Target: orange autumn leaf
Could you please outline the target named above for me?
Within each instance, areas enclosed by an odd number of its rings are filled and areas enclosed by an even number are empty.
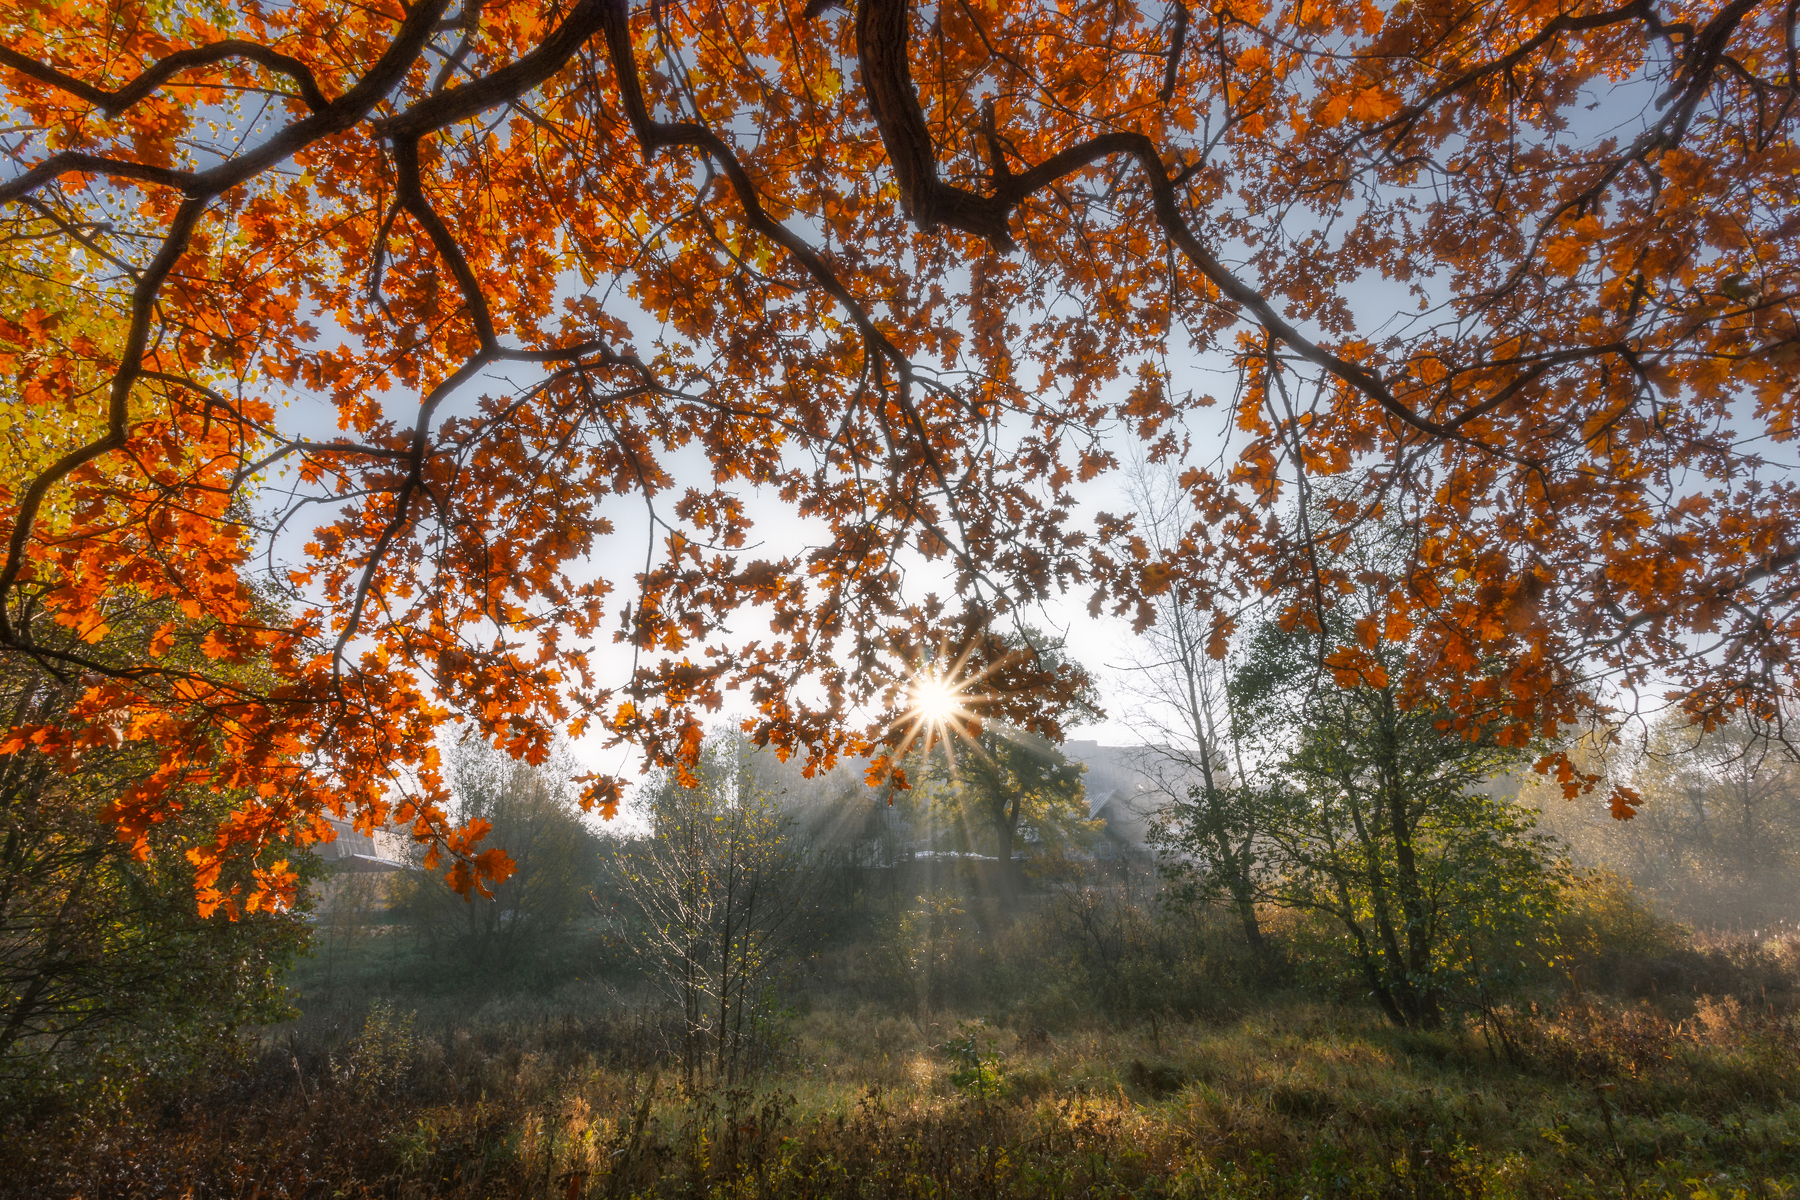
[[[1350,101],[1348,108],[1349,115],[1359,121],[1370,123],[1380,121],[1400,110],[1400,103],[1377,87],[1371,87],[1359,90]]]
[[[1346,689],[1365,686],[1378,689],[1388,687],[1389,677],[1384,666],[1368,652],[1358,647],[1342,647],[1323,658],[1324,665],[1333,672],[1333,677],[1338,686]]]

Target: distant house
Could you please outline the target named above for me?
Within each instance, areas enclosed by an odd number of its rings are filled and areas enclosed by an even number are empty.
[[[326,873],[311,885],[311,919],[316,922],[347,921],[360,928],[376,913],[387,909],[391,896],[391,883],[398,872],[411,869],[407,848],[410,838],[392,826],[379,829],[372,835],[360,833],[348,819],[324,818],[337,834],[334,841],[314,845],[313,852],[327,865]]]
[[[1162,795],[1141,766],[1147,748],[1140,746],[1103,746],[1092,740],[1069,740],[1062,747],[1064,756],[1087,767],[1083,778],[1088,804],[1090,819],[1103,821],[1106,840],[1122,848],[1141,849],[1147,844],[1149,819]]]
[[[400,832],[391,828],[378,829],[372,836],[358,832],[351,821],[328,817],[326,821],[336,832],[336,840],[314,847],[319,858],[332,867],[333,874],[352,873],[385,873],[408,868],[406,845],[408,839]]]

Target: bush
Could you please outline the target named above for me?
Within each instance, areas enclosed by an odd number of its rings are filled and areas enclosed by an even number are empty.
[[[1682,926],[1659,916],[1641,891],[1621,876],[1605,871],[1578,872],[1565,892],[1557,930],[1568,981],[1575,987],[1632,999],[1657,1001],[1685,1015],[1700,997],[1731,997],[1771,1012],[1789,1012],[1800,1004],[1800,935],[1782,934],[1760,939],[1740,934],[1711,934],[1698,937]]]

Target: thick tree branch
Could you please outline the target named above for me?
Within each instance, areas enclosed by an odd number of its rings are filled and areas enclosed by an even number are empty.
[[[911,79],[908,54],[911,0],[863,0],[857,5],[855,32],[865,94],[897,179],[904,211],[922,229],[945,225],[983,238],[1003,254],[1016,248],[1007,224],[1012,206],[996,196],[982,196],[939,180],[933,143]]]
[[[1172,99],[1178,82],[1179,68],[1189,23],[1189,12],[1183,0],[1176,0],[1173,12],[1174,25],[1171,37],[1171,43],[1159,98],[1165,105]]]
[[[490,354],[500,349],[489,304],[462,248],[424,194],[420,171],[417,135],[396,136],[393,146],[393,156],[396,168],[396,199],[426,233],[436,251],[456,279],[483,353]]]
[[[201,176],[190,172],[114,159],[88,152],[62,151],[53,155],[12,179],[0,184],[0,203],[17,201],[63,175],[72,173],[95,174],[169,187],[190,196],[205,191]]]
[[[1260,324],[1309,361],[1371,399],[1407,425],[1437,438],[1458,439],[1456,427],[1427,418],[1397,398],[1380,373],[1338,356],[1299,332],[1262,294],[1234,275],[1196,236],[1179,210],[1174,185],[1165,172],[1157,146],[1144,134],[1126,131],[1106,132],[1065,150],[1021,173],[995,173],[993,194],[983,196],[940,182],[933,145],[911,82],[907,56],[909,0],[866,0],[858,8],[857,27],[865,91],[898,180],[903,207],[919,226],[945,225],[987,239],[997,250],[1008,251],[1014,246],[1006,224],[1013,209],[1026,198],[1103,159],[1122,154],[1136,159],[1149,186],[1158,223],[1183,254],[1231,301],[1252,312]]]
[[[111,92],[84,82],[8,48],[0,46],[0,63],[95,105],[113,117],[141,101],[181,71],[237,58],[254,62],[295,79],[303,102],[316,113],[330,106],[310,68],[297,59],[256,43],[234,39],[179,51],[160,59],[129,83]]]
[[[1536,34],[1508,53],[1471,69],[1433,89],[1420,99],[1368,131],[1369,135],[1377,135],[1408,126],[1432,106],[1445,98],[1471,87],[1482,80],[1512,70],[1547,43],[1563,33],[1591,31],[1630,21],[1648,22],[1656,33],[1671,33],[1675,27],[1662,25],[1656,17],[1652,0],[1634,0],[1620,8],[1579,16],[1562,13],[1548,20]]]
[[[395,116],[375,123],[376,132],[399,139],[416,138],[516,99],[555,76],[602,26],[606,0],[580,0],[543,43],[507,66],[481,78],[432,95]]]

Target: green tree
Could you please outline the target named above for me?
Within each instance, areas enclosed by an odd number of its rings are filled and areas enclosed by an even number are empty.
[[[1350,966],[1391,1020],[1405,1027],[1435,1027],[1449,1003],[1484,1005],[1490,991],[1522,967],[1540,966],[1556,891],[1551,841],[1536,831],[1530,814],[1504,799],[1505,780],[1531,749],[1516,740],[1505,676],[1492,674],[1482,692],[1484,708],[1453,708],[1429,691],[1416,629],[1390,612],[1391,595],[1406,587],[1423,549],[1411,528],[1366,510],[1352,532],[1317,543],[1317,603],[1296,603],[1253,626],[1227,688],[1232,720],[1254,769],[1243,797],[1256,830],[1259,894],[1268,902],[1314,913],[1335,929]],[[1312,486],[1301,507],[1303,527],[1357,505],[1342,489]]]
[[[926,759],[924,800],[952,817],[952,829],[961,843],[990,847],[998,861],[1002,885],[1009,895],[1017,893],[1022,864],[1015,856],[1023,840],[1049,848],[1081,841],[1093,830],[1087,816],[1082,765],[1066,758],[1059,749],[1041,737],[992,723],[952,756]]]
[[[595,859],[600,839],[583,823],[570,779],[576,773],[570,763],[554,760],[541,767],[521,762],[477,739],[458,744],[451,761],[452,786],[459,823],[487,822],[490,842],[505,846],[517,869],[487,895],[457,893],[434,872],[412,871],[398,886],[397,906],[436,951],[453,953],[479,970],[500,970],[511,966],[587,909],[596,876]]]
[[[1068,759],[1047,737],[983,713],[1000,709],[1003,699],[983,687],[999,687],[1005,673],[996,669],[958,692],[963,708],[944,721],[955,729],[933,737],[919,750],[910,774],[921,784],[919,802],[948,820],[952,840],[963,846],[990,848],[998,860],[1001,886],[1008,896],[1017,895],[1022,865],[1014,859],[1023,841],[1051,849],[1085,841],[1095,828],[1088,819],[1082,765]],[[1012,660],[1026,663],[1033,676],[1074,678],[1079,684],[1037,716],[1046,725],[1060,728],[1101,711],[1087,674],[1066,655],[1062,646],[1037,630],[1027,627],[1003,640]]]
[[[1236,702],[1254,721],[1267,755],[1252,794],[1263,865],[1257,889],[1264,900],[1321,915],[1337,928],[1352,967],[1389,1018],[1404,1027],[1435,1027],[1450,1002],[1482,1004],[1487,990],[1515,966],[1538,959],[1534,936],[1546,930],[1555,892],[1550,843],[1535,831],[1530,814],[1490,793],[1493,781],[1521,763],[1521,749],[1500,744],[1483,729],[1456,731],[1451,712],[1431,699],[1403,693],[1404,648],[1377,646],[1359,680],[1334,680],[1320,669],[1318,636],[1270,623],[1255,632],[1233,684]]]
[[[959,897],[949,890],[937,889],[914,898],[910,904],[896,911],[881,931],[883,949],[897,980],[911,990],[917,1003],[916,1014],[921,1029],[930,1027],[934,1013],[947,1006],[959,990],[969,990],[972,940],[968,915]]]
[[[1160,852],[1162,867],[1176,894],[1189,903],[1228,901],[1254,954],[1268,960],[1274,952],[1264,935],[1257,909],[1264,840],[1259,835],[1262,796],[1253,780],[1221,770],[1216,755],[1208,753],[1197,762],[1199,778],[1184,787],[1164,785],[1162,803],[1149,822],[1150,839]],[[1169,755],[1159,765],[1169,765]]]

